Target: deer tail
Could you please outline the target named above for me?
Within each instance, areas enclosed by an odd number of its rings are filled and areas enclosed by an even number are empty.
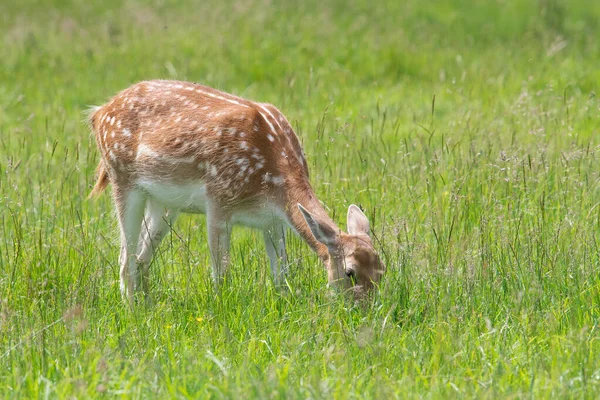
[[[96,173],[97,179],[96,183],[94,187],[88,196],[87,199],[97,198],[106,188],[109,183],[109,179],[107,171],[102,160],[101,160],[98,165],[96,169]]]

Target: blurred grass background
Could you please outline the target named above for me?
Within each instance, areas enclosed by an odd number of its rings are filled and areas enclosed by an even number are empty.
[[[598,47],[600,7],[596,2],[543,0],[401,2],[337,1],[36,1],[0,2],[0,392],[3,397],[173,397],[258,398],[517,397],[596,397],[600,383],[598,321],[600,300],[598,229],[600,220],[598,159],[600,56]],[[342,227],[349,203],[361,204],[372,221],[376,242],[389,268],[381,292],[365,310],[327,291],[323,269],[305,245],[293,237],[289,241],[292,264],[289,295],[281,295],[272,287],[260,235],[244,229],[234,231],[232,273],[219,299],[210,285],[204,219],[196,216],[182,217],[151,268],[156,307],[129,314],[118,295],[118,237],[109,194],[94,202],[85,201],[99,155],[84,122],[84,111],[134,82],[155,77],[190,80],[278,106],[293,124],[304,145],[316,191]]]

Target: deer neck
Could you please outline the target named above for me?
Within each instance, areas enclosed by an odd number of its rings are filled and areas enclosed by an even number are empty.
[[[286,212],[292,227],[296,232],[311,248],[325,264],[329,259],[329,252],[328,247],[316,240],[297,205],[300,204],[314,215],[319,222],[330,227],[337,232],[341,230],[329,216],[316,196],[310,185],[301,185],[299,188],[288,193],[287,211]]]

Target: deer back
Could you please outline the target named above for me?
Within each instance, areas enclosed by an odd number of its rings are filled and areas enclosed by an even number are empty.
[[[289,123],[280,111],[272,105],[253,102],[207,87],[187,82],[167,81],[149,81],[136,84],[123,91],[92,113],[91,122],[110,179],[129,186],[146,181],[183,185],[201,181],[211,196],[230,203],[256,197],[273,195],[289,186],[308,184],[308,171],[306,161],[298,139]]]

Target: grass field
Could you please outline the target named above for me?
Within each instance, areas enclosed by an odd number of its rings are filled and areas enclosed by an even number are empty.
[[[600,3],[580,0],[414,1],[194,1],[40,1],[0,1],[0,398],[76,398],[99,397],[154,398],[597,398],[600,390],[600,101],[597,95],[600,78]],[[86,201],[99,155],[84,122],[84,111],[134,82],[153,78],[171,78],[195,81],[256,100],[274,103],[288,116],[304,145],[316,192],[343,228],[348,204],[359,203],[371,220],[376,244],[389,268],[378,295],[363,308],[326,289],[326,275],[316,256],[295,236],[287,240],[291,261],[290,292],[282,295],[273,286],[260,233],[240,228],[234,231],[231,272],[218,298],[211,286],[204,217],[182,216],[151,266],[154,307],[128,312],[118,290],[118,232],[109,192],[94,202]]]

